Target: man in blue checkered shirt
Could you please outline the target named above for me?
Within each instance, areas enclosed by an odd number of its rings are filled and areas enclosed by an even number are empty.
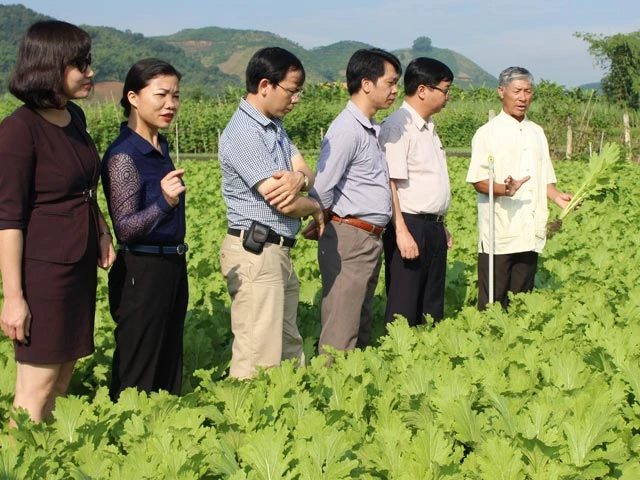
[[[240,100],[240,104],[221,136],[220,147],[220,160],[222,171],[222,192],[227,208],[228,230],[220,251],[221,268],[231,297],[231,324],[234,338],[229,376],[237,378],[249,378],[255,375],[258,367],[277,366],[283,359],[295,359],[304,364],[302,344],[296,321],[299,292],[299,283],[290,258],[290,250],[295,244],[302,218],[311,216],[323,226],[323,214],[318,202],[302,193],[311,189],[315,176],[283,128],[282,119],[300,100],[305,74],[301,61],[288,51],[278,47],[268,47],[255,52],[247,67],[246,78],[247,96]]]

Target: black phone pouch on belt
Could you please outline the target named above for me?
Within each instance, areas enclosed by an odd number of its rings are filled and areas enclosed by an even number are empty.
[[[262,224],[256,221],[253,221],[249,229],[245,232],[242,243],[245,250],[257,254],[261,253],[269,235],[270,231],[270,227]]]

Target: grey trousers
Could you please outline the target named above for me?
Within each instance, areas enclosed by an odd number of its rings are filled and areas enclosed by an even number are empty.
[[[352,350],[357,347],[362,349],[368,345],[371,329],[373,299],[381,266],[382,240],[380,236],[346,224],[329,222],[318,244],[318,259],[322,280],[321,332],[319,342],[319,352],[324,353],[323,347],[328,345],[338,350]]]

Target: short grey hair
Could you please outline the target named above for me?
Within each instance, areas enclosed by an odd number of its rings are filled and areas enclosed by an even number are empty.
[[[524,80],[533,85],[534,81],[533,75],[526,69],[522,67],[513,66],[507,68],[500,73],[499,78],[499,86],[504,88],[514,80]]]

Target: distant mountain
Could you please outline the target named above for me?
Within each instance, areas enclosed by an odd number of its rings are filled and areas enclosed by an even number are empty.
[[[236,77],[235,81],[239,84],[243,81],[243,73],[250,58],[255,51],[264,46],[278,46],[289,50],[298,56],[304,62],[303,55],[305,50],[294,42],[274,34],[260,31],[227,29],[218,27],[207,27],[198,29],[186,29],[172,35],[155,37],[155,39],[181,49],[188,57],[196,60],[205,67],[216,67],[225,73]]]
[[[187,55],[198,60],[205,66],[216,65],[222,72],[237,77],[237,81],[244,84],[244,75],[247,63],[255,51],[265,46],[276,46],[284,48],[298,56],[305,67],[308,83],[344,81],[346,65],[352,53],[359,48],[366,48],[370,46],[364,43],[343,41],[332,45],[308,50],[292,41],[272,33],[260,31],[228,29],[217,27],[207,27],[206,28],[182,30],[174,35],[154,37],[182,49]]]
[[[298,56],[304,64],[308,79],[310,83],[344,81],[346,66],[351,55],[358,49],[372,47],[366,43],[351,41],[342,41],[326,46],[309,49],[305,49],[290,40],[268,32],[207,27],[207,28],[183,30],[173,35],[154,37],[181,48],[188,55],[199,60],[204,65],[215,65],[225,73],[236,76],[244,82],[244,71],[249,58],[257,49],[268,45],[286,48]],[[392,51],[398,56],[404,68],[414,58],[421,56],[430,56],[443,62],[451,68],[455,76],[455,82],[465,88],[471,86],[497,86],[497,79],[467,58],[451,50],[432,47],[429,37],[419,37],[414,43],[412,48]]]
[[[82,25],[92,36],[93,65],[96,82],[122,82],[132,64],[141,58],[158,57],[171,62],[184,76],[182,86],[200,89],[204,94],[215,95],[225,91],[228,86],[240,86],[238,77],[225,74],[214,65],[207,66],[185,53],[182,49],[161,40],[128,31],[123,32],[113,28],[88,26]],[[6,91],[8,77],[14,66],[19,42],[27,28],[35,21],[52,18],[37,13],[20,5],[0,5],[0,92]]]
[[[578,88],[585,90],[595,90],[598,92],[602,93],[602,86],[601,82],[591,82],[593,83],[584,84],[579,86]]]
[[[266,46],[279,46],[290,50],[300,58],[304,65],[309,83],[344,82],[347,62],[355,49],[371,47],[364,43],[352,41],[342,41],[326,46],[307,49],[290,40],[269,32],[211,27],[184,30],[168,36],[147,37],[141,34],[104,27],[82,25],[92,35],[95,78],[96,82],[122,82],[130,66],[137,60],[153,56],[162,58],[172,63],[183,75],[182,87],[193,95],[196,91],[208,96],[224,94],[228,87],[235,87],[244,85],[244,73],[248,60],[257,49]],[[467,58],[451,50],[432,47],[429,37],[419,37],[411,48],[394,51],[405,68],[410,60],[418,56],[430,56],[446,63],[453,71],[456,77],[455,82],[463,87],[474,86],[497,86],[496,79]],[[13,68],[20,38],[29,26],[36,21],[49,18],[21,5],[0,5],[0,93],[5,91],[9,74]]]
[[[420,40],[428,38],[422,37],[414,41],[414,46],[410,49],[406,49],[394,51],[404,67],[413,59],[421,56],[432,57],[446,64],[453,72],[455,76],[454,82],[464,88],[475,87],[497,87],[498,83],[497,78],[490,74],[466,57],[451,50],[434,47],[424,48],[420,45]]]

